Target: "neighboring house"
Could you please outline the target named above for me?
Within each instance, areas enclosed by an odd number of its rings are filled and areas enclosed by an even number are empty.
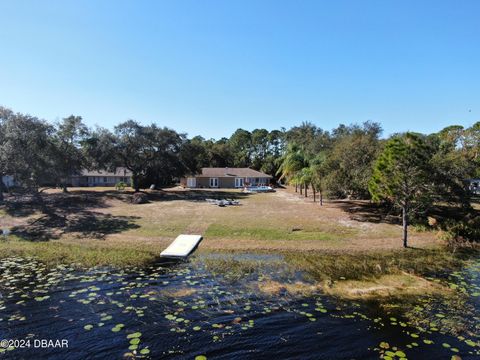
[[[122,182],[129,184],[132,173],[131,171],[125,168],[121,167],[117,167],[115,171],[116,172],[112,172],[104,170],[95,171],[83,170],[77,175],[73,175],[71,178],[71,182],[72,186],[77,187],[107,186],[115,186],[117,183]]]
[[[468,179],[467,182],[469,190],[474,194],[479,195],[480,195],[480,178],[478,179]]]
[[[249,168],[202,168],[201,174],[185,178],[181,181],[184,186],[191,188],[241,188],[246,186],[269,185],[272,176],[266,174]]]
[[[15,182],[13,176],[6,175],[1,177],[1,181],[2,181],[4,185],[7,189],[15,186]]]

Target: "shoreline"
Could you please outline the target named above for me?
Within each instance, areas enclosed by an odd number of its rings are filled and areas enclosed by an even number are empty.
[[[328,291],[344,297],[353,296],[332,287],[325,287],[325,283],[355,281],[355,288],[361,288],[359,280],[372,288],[387,289],[388,296],[398,296],[409,283],[418,280],[415,286],[422,289],[423,282],[411,276],[425,277],[430,273],[459,268],[466,263],[468,256],[477,256],[478,248],[453,252],[445,247],[433,231],[412,231],[411,248],[402,249],[400,238],[400,226],[390,222],[371,218],[375,213],[370,204],[360,201],[331,201],[322,207],[307,198],[300,197],[289,188],[266,194],[244,194],[237,190],[192,190],[175,188],[148,192],[149,203],[133,206],[129,201],[132,192],[102,188],[95,189],[73,189],[67,195],[53,189],[41,194],[42,204],[28,198],[0,207],[0,225],[15,229],[6,241],[0,241],[0,257],[34,257],[47,265],[67,264],[80,269],[101,266],[118,268],[135,266],[142,267],[158,261],[160,252],[167,247],[176,235],[182,233],[202,233],[204,238],[193,259],[207,258],[206,254],[220,254],[217,260],[208,259],[210,265],[223,271],[248,268],[260,270],[266,265],[262,261],[252,262],[248,260],[249,254],[278,255],[282,259],[280,267],[304,273],[311,281]],[[240,199],[240,205],[223,208],[209,204],[206,200],[211,197],[220,198],[228,197]],[[370,298],[375,291],[364,291],[360,289],[358,293]],[[385,292],[380,291],[374,296],[383,297]],[[443,289],[432,287],[440,293]]]
[[[228,273],[234,278],[253,272],[259,273],[274,266],[286,274],[300,273],[316,289],[326,294],[345,299],[363,300],[405,298],[423,295],[427,292],[441,296],[450,296],[447,289],[426,279],[433,274],[451,272],[466,266],[469,260],[479,256],[480,252],[477,248],[461,249],[454,252],[446,248],[437,247],[424,249],[407,249],[384,251],[367,251],[351,252],[334,250],[322,251],[255,250],[241,251],[229,249],[222,250],[200,249],[188,260],[194,267],[199,264],[203,264],[214,274],[223,274]],[[38,242],[34,243],[13,238],[0,242],[0,258],[19,257],[32,257],[50,267],[58,265],[68,265],[83,270],[98,266],[111,268],[146,267],[159,262],[159,249],[133,244],[121,246],[87,241],[73,244],[60,241]],[[305,285],[302,281],[298,287],[290,286],[291,293],[301,292]]]

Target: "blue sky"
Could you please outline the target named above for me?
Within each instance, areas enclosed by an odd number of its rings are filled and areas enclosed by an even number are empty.
[[[40,1],[0,0],[0,105],[54,121],[71,114],[81,115],[87,124],[112,128],[116,123],[132,118],[146,124],[153,122],[190,134],[218,138],[229,135],[239,127],[247,129],[291,127],[304,121],[309,121],[329,130],[339,124],[372,120],[382,123],[386,135],[399,131],[433,132],[451,124],[470,125],[480,120],[480,1],[403,0],[399,1],[327,1],[232,1],[172,1],[92,1],[82,0]]]

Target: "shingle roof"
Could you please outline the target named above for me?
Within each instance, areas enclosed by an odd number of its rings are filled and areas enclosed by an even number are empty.
[[[105,170],[92,170],[82,169],[80,173],[80,174],[74,176],[117,176],[128,177],[132,175],[131,171],[123,167],[117,167],[114,172],[109,171]]]
[[[265,173],[248,168],[202,168],[202,173],[195,177],[242,177],[263,178],[272,178],[272,176],[265,174]]]

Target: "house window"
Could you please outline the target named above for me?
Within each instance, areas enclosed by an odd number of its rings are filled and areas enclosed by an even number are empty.
[[[244,179],[242,178],[235,178],[235,187],[243,187],[244,185]]]
[[[108,178],[106,177],[104,177],[103,180],[104,183],[107,183],[108,182]]]
[[[218,186],[218,178],[209,178],[209,186],[215,188],[219,187]]]
[[[191,188],[195,188],[196,186],[196,178],[187,178],[187,187]]]

